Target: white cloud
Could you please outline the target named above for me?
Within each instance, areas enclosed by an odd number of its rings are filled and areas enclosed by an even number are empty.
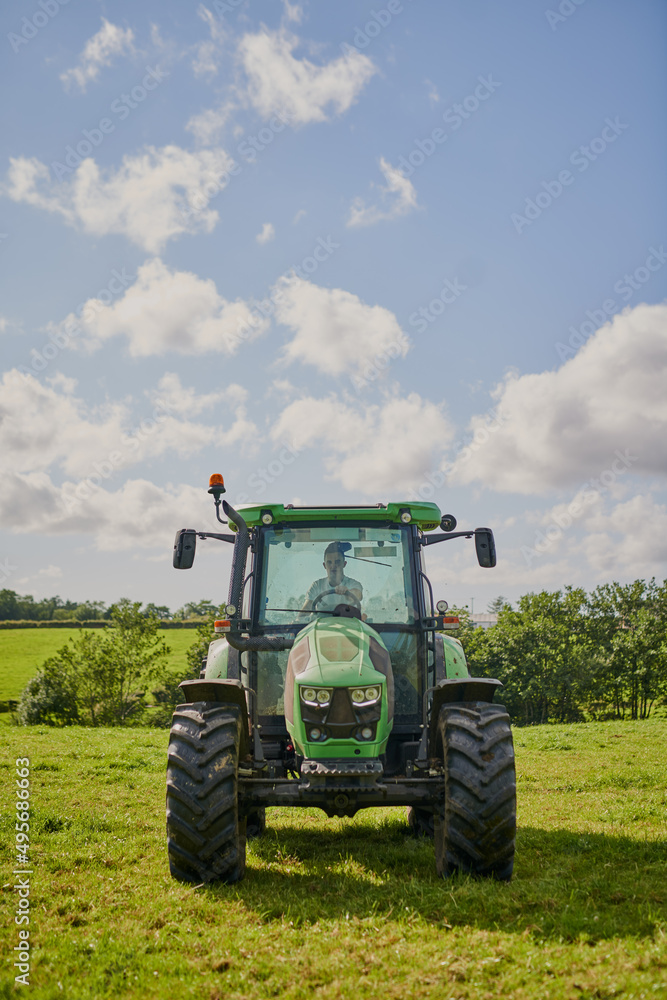
[[[171,550],[176,528],[188,524],[205,525],[210,517],[209,498],[201,487],[186,485],[159,486],[144,479],[129,480],[114,492],[92,483],[77,501],[73,491],[82,484],[66,483],[61,487],[55,485],[47,473],[39,472],[24,474],[13,472],[0,479],[0,516],[5,526],[20,534],[53,535],[73,534],[92,535],[98,550],[111,552],[158,547],[164,550],[165,567],[170,566]]]
[[[302,6],[298,3],[291,3],[290,0],[283,0],[284,6],[284,12],[285,20],[294,22],[295,23],[300,23],[303,18],[303,11]]]
[[[267,222],[263,226],[261,232],[256,237],[256,241],[260,244],[264,244],[272,241],[275,237],[275,229],[273,225]]]
[[[356,198],[351,207],[346,226],[353,227],[359,227],[372,225],[380,221],[389,221],[407,214],[414,209],[418,207],[416,191],[410,180],[404,176],[399,168],[394,168],[385,159],[380,158],[380,167],[386,181],[386,186],[380,186],[381,204],[367,206],[362,198]]]
[[[655,501],[652,494],[635,496],[627,501],[617,504],[608,511],[598,510],[587,520],[586,526],[588,533],[582,543],[582,549],[589,563],[604,580],[618,574],[627,578],[644,578],[656,575],[664,575],[667,564],[667,507]]]
[[[577,354],[557,370],[519,376],[512,373],[495,391],[498,418],[492,434],[483,436],[474,449],[465,449],[452,465],[451,482],[465,485],[477,481],[498,491],[539,494],[554,489],[576,486],[618,469],[623,461],[633,474],[666,474],[667,462],[667,305],[641,305],[627,309],[597,331]],[[486,423],[485,417],[474,417],[469,428],[473,431]]]
[[[405,397],[388,398],[382,405],[353,405],[333,395],[323,399],[307,397],[292,402],[284,410],[272,429],[272,437],[276,442],[290,441],[295,448],[318,447],[322,453],[329,478],[338,481],[349,491],[373,497],[379,501],[382,497],[412,490],[419,484],[427,470],[436,468],[452,432],[450,424],[443,412],[443,408],[413,393]]]
[[[299,209],[296,213],[292,221],[293,226],[294,225],[298,224],[301,220],[303,218],[307,215],[306,209]]]
[[[195,76],[210,79],[217,75],[221,58],[221,47],[226,36],[221,21],[207,8],[201,3],[197,11],[198,15],[208,26],[210,35],[209,39],[201,43],[196,47],[193,65]]]
[[[194,136],[198,143],[205,146],[213,145],[218,141],[223,130],[236,107],[235,102],[231,101],[226,101],[216,108],[206,109],[198,114],[191,117],[185,126]]]
[[[229,392],[242,387],[232,386],[210,393],[200,393],[192,387],[182,387],[178,374],[166,372],[159,381],[156,390],[146,390],[146,394],[150,400],[163,406],[171,413],[194,416],[218,404],[224,399],[228,398]]]
[[[219,390],[209,393],[198,392],[195,388],[182,386],[178,374],[166,372],[159,381],[157,389],[145,391],[148,397],[159,410],[163,410],[173,416],[197,416],[204,410],[221,405],[234,413],[235,419],[233,423],[226,421],[224,434],[227,441],[243,441],[245,451],[249,454],[253,454],[262,439],[257,426],[247,418],[247,406],[248,390],[236,383],[232,383]],[[211,428],[211,435],[220,435],[221,428]]]
[[[526,511],[520,520],[519,547],[503,546],[503,581],[511,584],[543,588],[549,584],[560,587],[574,581],[642,578],[665,574],[667,563],[667,506],[654,500],[651,493],[635,495],[620,502],[610,494],[578,493],[570,503],[560,503],[544,511]]]
[[[52,579],[57,579],[62,578],[63,574],[61,568],[52,564],[42,568],[38,572],[38,577],[46,577]]]
[[[276,286],[274,298],[276,302],[276,319],[294,331],[295,337],[285,345],[284,354],[286,359],[313,365],[321,371],[335,375],[362,370],[373,358],[386,353],[393,358],[406,355],[409,343],[394,314],[384,307],[366,305],[355,295],[341,289],[325,289],[302,279],[283,279]]]
[[[319,66],[308,60],[296,58],[292,53],[299,43],[299,38],[282,29],[275,31],[264,29],[260,33],[243,35],[239,43],[238,52],[248,80],[247,96],[250,102],[263,117],[269,118],[278,112],[288,113],[294,125],[326,121],[331,110],[339,115],[347,111],[368,81],[377,71],[371,59],[353,49],[329,63]]]
[[[218,221],[218,212],[206,208],[212,189],[217,193],[227,185],[233,161],[223,149],[190,152],[171,144],[160,149],[149,147],[136,156],[125,156],[120,169],[102,172],[93,158],[83,160],[70,177],[60,183],[52,180],[47,166],[36,159],[12,158],[3,192],[14,201],[21,202],[61,215],[69,225],[82,227],[85,232],[97,235],[120,233],[148,252],[157,253],[170,240],[184,233],[211,232]]]
[[[20,335],[24,333],[23,324],[21,320],[17,320],[4,316],[0,316],[0,334]]]
[[[63,72],[60,77],[67,91],[75,85],[81,92],[85,92],[88,84],[99,76],[101,68],[111,64],[114,57],[133,51],[134,32],[129,28],[125,30],[111,23],[102,16],[102,28],[87,41],[80,55],[78,65]]]
[[[220,295],[213,279],[202,279],[188,271],[173,271],[158,258],[152,258],[139,267],[135,283],[117,300],[107,306],[98,300],[89,300],[81,311],[81,320],[70,314],[59,326],[66,334],[72,328],[83,332],[84,342],[92,349],[105,340],[121,335],[127,337],[130,354],[135,357],[143,357],[172,351],[183,354],[198,354],[209,352],[234,354],[244,342],[254,339],[267,329],[269,321],[256,316],[242,300],[229,301]]]
[[[13,370],[6,373],[0,383],[0,449],[7,468],[28,475],[56,468],[66,476],[81,479],[98,473],[106,479],[132,465],[171,452],[185,457],[220,440],[224,428],[191,421],[188,417],[217,402],[217,393],[201,398],[192,390],[182,388],[177,376],[166,376],[156,391],[147,393],[152,399],[153,407],[134,415],[128,402],[107,402],[97,406],[89,406],[55,379],[49,387],[31,376],[24,376]],[[236,420],[232,430],[228,425],[224,431],[225,440],[231,434],[245,441],[245,450],[253,451],[260,437],[258,430],[247,418],[243,400],[232,385],[232,400],[236,407]],[[183,409],[186,400],[192,400],[193,410],[189,412]]]
[[[61,568],[51,563],[50,565],[40,568],[36,574],[18,579],[15,583],[22,588],[30,585],[34,582],[38,587],[46,581],[58,580],[63,578],[63,573]]]

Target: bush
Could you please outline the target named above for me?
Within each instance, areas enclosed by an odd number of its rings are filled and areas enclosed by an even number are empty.
[[[160,623],[157,617],[140,614],[140,603],[123,600],[111,608],[111,624],[98,631],[83,630],[47,661],[23,692],[18,711],[19,721],[23,724],[65,725],[78,723],[92,726],[137,724],[142,721],[147,711],[146,689],[155,687],[165,693],[162,712],[177,700],[176,688],[182,677],[174,678],[162,661],[169,650],[160,634]]]

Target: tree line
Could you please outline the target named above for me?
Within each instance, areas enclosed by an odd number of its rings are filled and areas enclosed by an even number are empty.
[[[79,602],[62,599],[58,596],[37,600],[31,595],[20,595],[11,589],[1,589],[0,594],[0,621],[53,621],[72,620],[76,621],[97,620],[111,621],[113,605],[107,606],[103,601],[91,601]],[[196,602],[189,602],[172,613],[167,605],[145,604],[140,610],[145,617],[155,617],[161,620],[187,620],[207,618],[218,609],[209,599]]]
[[[500,598],[489,608],[498,612],[498,623],[487,629],[474,626],[465,608],[459,611],[462,623],[459,633],[472,675],[497,677],[505,686],[496,699],[505,703],[515,724],[582,721],[586,719],[645,719],[659,706],[667,706],[667,580],[659,586],[654,579],[626,584],[613,583],[601,585],[590,593],[580,588],[566,587],[563,591],[530,593],[520,598],[515,607]]]

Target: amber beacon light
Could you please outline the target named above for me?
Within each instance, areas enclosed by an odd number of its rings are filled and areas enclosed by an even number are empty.
[[[226,492],[223,475],[219,474],[212,474],[209,479],[209,487],[208,492],[213,495],[215,499],[219,499],[220,495]]]
[[[221,495],[226,492],[223,475],[219,474],[212,474],[209,479],[209,486],[208,493],[213,495],[215,506],[217,520],[221,523],[228,523],[220,517],[220,513]]]

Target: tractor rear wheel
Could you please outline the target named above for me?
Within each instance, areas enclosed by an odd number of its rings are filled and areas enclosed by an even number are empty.
[[[238,814],[238,765],[241,730],[241,720],[239,706],[205,702],[178,705],[174,715],[168,752],[167,785],[167,829],[170,872],[177,880],[197,883],[214,881],[237,882],[245,874],[246,840],[246,820]]]
[[[439,715],[436,745],[436,754],[444,769],[444,800],[436,811],[434,824],[436,864],[438,874],[445,877],[457,871],[509,881],[513,870],[516,822],[516,786],[513,744],[509,716],[504,706],[486,703],[471,703],[466,705],[444,706]]]

